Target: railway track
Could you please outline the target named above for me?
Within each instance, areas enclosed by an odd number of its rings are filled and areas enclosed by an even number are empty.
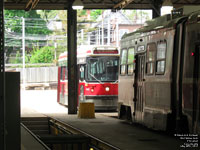
[[[83,150],[120,150],[120,149],[110,144],[95,137],[76,128],[70,125],[56,119],[48,117],[25,117],[27,118],[22,118],[21,122],[31,131],[28,132],[31,132],[36,135],[39,139],[51,149],[54,150]]]

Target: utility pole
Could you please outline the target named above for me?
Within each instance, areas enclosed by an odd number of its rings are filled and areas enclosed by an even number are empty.
[[[110,45],[110,17],[108,17],[108,24],[107,28],[108,26],[107,33],[107,39],[108,37],[107,41],[107,45]]]
[[[118,48],[119,44],[119,29],[118,18],[116,18],[116,45]]]
[[[100,45],[100,41],[101,43],[100,38],[101,32],[100,25],[99,25],[98,38],[98,45]]]
[[[90,45],[90,38],[91,34],[89,32],[87,36],[88,38],[88,45]]]
[[[57,43],[55,39],[54,42],[55,40],[54,47],[55,49],[54,54],[54,58],[56,61],[57,57],[56,51],[57,47]]]
[[[22,46],[23,60],[23,86],[25,90],[25,81],[26,77],[25,68],[25,18],[22,17]]]
[[[84,45],[84,29],[81,29],[81,45]]]
[[[102,13],[102,45],[104,45],[104,21],[103,10]]]

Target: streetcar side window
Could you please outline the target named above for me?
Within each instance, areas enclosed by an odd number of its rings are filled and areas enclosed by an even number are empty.
[[[125,50],[122,50],[121,60],[120,67],[120,73],[121,75],[125,75],[126,74],[126,70],[127,56],[127,50],[123,49]]]
[[[128,75],[133,75],[134,69],[134,58],[135,60],[134,55],[135,48],[130,48],[128,51]]]
[[[157,45],[157,53],[156,68],[156,74],[164,74],[165,70],[166,53],[167,45],[166,46],[166,41],[162,42],[159,42]]]
[[[146,69],[147,67],[146,73],[149,75],[153,75],[154,74],[155,66],[155,58],[156,48],[156,44],[155,43],[151,43],[147,45],[147,60],[146,67],[147,65]]]

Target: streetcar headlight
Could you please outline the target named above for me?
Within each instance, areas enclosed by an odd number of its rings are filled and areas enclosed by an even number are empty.
[[[110,89],[109,87],[106,87],[105,90],[106,91],[108,92]]]
[[[91,92],[94,92],[94,89],[92,87]]]

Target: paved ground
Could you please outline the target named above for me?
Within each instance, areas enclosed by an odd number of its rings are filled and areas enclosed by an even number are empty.
[[[78,129],[83,131],[115,146],[123,150],[179,150],[182,142],[178,140],[178,139],[174,137],[168,136],[162,133],[153,131],[139,125],[133,124],[131,125],[124,121],[117,119],[117,113],[95,113],[95,119],[81,119],[76,116],[78,115],[67,115],[67,108],[58,104],[56,101],[57,94],[55,90],[30,91],[26,91],[21,91],[21,112],[22,116],[39,116],[43,114],[50,116],[62,121],[73,126]]]
[[[62,113],[66,114],[68,113],[68,109],[65,107],[57,103],[57,91],[55,90],[21,90],[21,114],[22,118],[24,116],[35,114],[35,115],[39,113],[40,114],[46,114],[53,113],[57,114]]]

